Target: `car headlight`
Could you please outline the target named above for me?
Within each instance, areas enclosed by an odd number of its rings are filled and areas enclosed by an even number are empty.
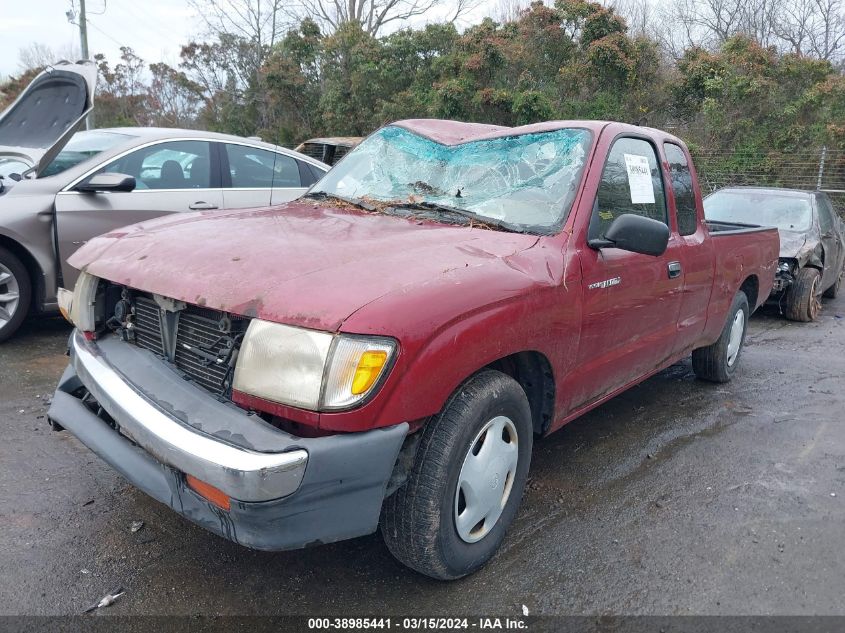
[[[349,408],[367,397],[372,391],[389,366],[396,349],[396,341],[388,338],[326,333],[253,319],[246,332],[240,350],[234,376],[233,389],[274,402],[305,409],[325,411]]]
[[[99,278],[82,271],[77,280],[73,293],[63,288],[59,289],[57,297],[60,311],[66,319],[82,331],[96,331],[95,305]]]
[[[790,263],[785,261],[781,261],[778,266],[778,270],[782,272],[791,272],[792,267]]]

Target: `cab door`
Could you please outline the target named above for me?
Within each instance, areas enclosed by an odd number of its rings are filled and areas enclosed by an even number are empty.
[[[202,140],[173,140],[147,145],[119,157],[86,176],[78,185],[99,173],[112,172],[135,176],[137,188],[130,192],[82,192],[72,188],[57,194],[55,203],[59,253],[64,287],[72,288],[79,272],[67,264],[67,259],[81,246],[91,238],[131,224],[173,213],[216,209],[222,206],[223,200],[218,178],[212,177],[220,171],[212,166],[217,163],[210,143]]]
[[[576,373],[570,386],[573,408],[588,404],[648,373],[665,361],[673,352],[683,279],[677,268],[681,258],[682,244],[673,230],[666,253],[657,257],[624,251],[614,248],[593,249],[586,244],[590,239],[602,237],[614,219],[623,214],[638,214],[669,224],[669,220],[663,176],[656,149],[648,139],[621,136],[613,142],[605,164],[592,211],[589,228],[580,247],[584,307]],[[642,164],[647,161],[651,176],[651,187],[644,186],[642,178],[631,177],[630,164]]]
[[[682,290],[677,326],[676,342],[674,348],[675,353],[689,352],[699,341],[705,327],[714,277],[715,256],[713,242],[703,223],[704,216],[691,165],[687,152],[678,144],[668,142],[663,145],[671,194],[667,197],[670,203],[670,215],[674,214],[678,239],[682,245],[679,262],[681,268]]]

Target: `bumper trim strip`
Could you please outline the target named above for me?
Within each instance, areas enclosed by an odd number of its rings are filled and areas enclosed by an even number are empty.
[[[179,422],[162,410],[129,384],[97,351],[96,345],[90,343],[76,330],[72,337],[71,351],[72,365],[82,382],[101,406],[114,418],[123,433],[160,461],[215,486],[234,499],[248,502],[267,501],[293,494],[301,483],[308,460],[308,452],[302,448],[279,453],[260,453],[233,446],[191,429]]]

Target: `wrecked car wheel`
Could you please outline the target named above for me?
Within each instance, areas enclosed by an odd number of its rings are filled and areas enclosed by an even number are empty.
[[[385,543],[398,560],[414,570],[437,579],[455,579],[478,570],[495,554],[520,505],[530,461],[533,433],[529,404],[525,392],[517,382],[499,371],[486,370],[471,378],[448,401],[443,411],[426,426],[408,482],[385,502],[381,528]]]
[[[787,291],[786,302],[784,313],[787,319],[795,321],[808,322],[815,320],[821,308],[820,297],[820,274],[818,269],[808,267],[800,270],[796,276],[795,280]]]
[[[26,269],[17,257],[11,252],[4,248],[0,247],[0,342],[6,340],[18,329],[28,312],[31,296],[31,288],[29,276]]]
[[[840,273],[833,285],[823,292],[823,297],[833,299],[837,297],[842,283],[843,276],[845,276],[845,270],[839,272]]]
[[[710,346],[694,350],[692,354],[692,364],[694,372],[699,379],[720,383],[729,382],[738,364],[744,342],[750,310],[747,298],[744,292],[739,291],[735,296],[730,309],[728,319],[718,340]]]

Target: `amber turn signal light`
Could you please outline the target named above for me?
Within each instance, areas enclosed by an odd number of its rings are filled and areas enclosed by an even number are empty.
[[[351,394],[358,395],[368,392],[379,376],[388,358],[387,352],[380,350],[375,351],[367,351],[363,353],[358,363],[353,379],[351,389]]]
[[[223,492],[217,488],[190,475],[186,475],[186,481],[188,486],[198,494],[214,505],[226,511],[230,511],[230,498]]]

